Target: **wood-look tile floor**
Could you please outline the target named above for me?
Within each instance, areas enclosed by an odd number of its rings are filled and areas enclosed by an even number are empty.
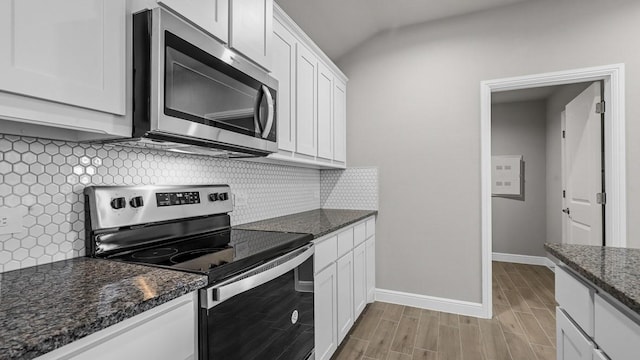
[[[504,360],[555,360],[555,327],[554,274],[546,267],[497,262],[493,262],[493,319],[480,319],[392,304],[376,302],[367,307],[332,359],[367,360]]]

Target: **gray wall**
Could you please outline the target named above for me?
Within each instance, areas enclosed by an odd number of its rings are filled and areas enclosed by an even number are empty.
[[[583,83],[581,84],[564,85],[558,88],[547,100],[546,129],[547,129],[546,140],[547,153],[546,155],[547,171],[546,217],[546,237],[548,242],[557,243],[561,243],[562,239],[562,199],[561,194],[562,190],[561,157],[561,114],[567,104],[592,83]]]
[[[523,200],[500,197],[492,197],[492,210],[493,252],[522,255],[539,256],[545,256],[545,251],[543,247],[546,239],[546,100],[541,100],[496,104],[492,105],[492,155],[522,155],[525,165],[525,182],[524,191],[525,195]]]
[[[379,222],[377,228],[377,288],[476,302],[481,302],[481,220],[480,161],[480,81],[484,80],[624,62],[626,66],[626,95],[627,140],[636,139],[640,133],[640,102],[631,100],[640,99],[640,47],[636,46],[640,11],[640,2],[636,0],[611,0],[605,4],[596,0],[560,0],[556,1],[532,1],[493,10],[395,30],[377,35],[339,60],[338,64],[349,77],[348,116],[348,161],[350,166],[379,166]],[[627,172],[629,220],[640,217],[640,180],[640,167],[628,166]],[[640,159],[640,141],[627,141],[627,164],[636,164]],[[640,247],[640,222],[628,221],[629,246]]]

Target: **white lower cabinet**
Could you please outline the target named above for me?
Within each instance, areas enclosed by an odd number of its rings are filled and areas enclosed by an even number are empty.
[[[375,236],[373,235],[365,241],[366,271],[366,284],[367,302],[372,303],[375,299],[375,257],[376,259],[375,250]]]
[[[338,341],[337,330],[337,282],[336,265],[332,264],[315,275],[314,280],[314,294],[315,352],[316,360],[329,360],[337,348]]]
[[[197,300],[196,293],[191,293],[138,315],[41,356],[37,360],[104,360],[125,359],[156,360],[197,359],[196,312]]]
[[[366,220],[315,240],[314,268],[315,272],[314,283],[315,355],[317,360],[330,359],[337,348],[346,337],[355,322],[366,306],[367,302],[373,302],[374,298],[373,293],[375,286],[375,277],[369,274],[375,274],[375,241],[372,230],[365,235],[365,221],[371,225],[375,222],[375,218],[371,217]]]
[[[559,305],[557,309],[557,360],[587,359],[592,360],[617,360],[638,359],[640,352],[640,317],[635,312],[602,291],[588,280],[569,269],[563,263],[556,267],[556,298]]]
[[[337,262],[337,280],[338,328],[338,342],[342,341],[351,328],[354,322],[353,309],[353,285],[354,281],[353,274],[353,252],[351,251],[340,258]]]
[[[617,308],[603,297],[597,294],[594,304],[594,314],[596,326],[594,340],[610,359],[640,359],[640,328],[639,319],[632,320],[630,316],[623,313],[618,308],[623,308],[623,305],[618,304]]]
[[[556,310],[557,332],[557,360],[591,360],[593,355],[592,355],[595,347],[593,342],[573,323],[559,306]]]
[[[364,309],[367,303],[367,273],[366,242],[364,242],[353,249],[353,303],[354,319],[357,319]]]

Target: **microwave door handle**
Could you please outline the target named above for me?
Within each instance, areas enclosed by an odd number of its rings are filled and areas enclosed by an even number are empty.
[[[255,130],[254,130],[256,134],[261,134],[263,133],[263,129],[262,124],[260,117],[260,110],[262,99],[264,95],[264,86],[262,86],[258,91],[258,93],[255,100],[254,107],[254,122]]]
[[[266,97],[268,110],[267,119],[266,124],[262,133],[262,138],[267,138],[271,131],[273,125],[274,117],[274,103],[273,98],[269,89],[264,85],[262,85],[262,91]]]

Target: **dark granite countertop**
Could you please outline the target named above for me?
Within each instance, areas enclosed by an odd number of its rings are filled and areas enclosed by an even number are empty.
[[[596,246],[564,244],[545,244],[545,249],[552,255],[564,263],[570,268],[584,277],[625,305],[640,315],[640,249],[619,248]]]
[[[333,209],[318,209],[294,214],[235,226],[238,229],[252,230],[275,231],[302,233],[308,233],[313,235],[315,239],[333,232],[364,219],[377,214],[377,210],[355,210]]]
[[[76,258],[0,274],[0,359],[31,359],[115,324],[164,303],[205,286],[207,282],[206,276],[106,260],[83,258]]]

